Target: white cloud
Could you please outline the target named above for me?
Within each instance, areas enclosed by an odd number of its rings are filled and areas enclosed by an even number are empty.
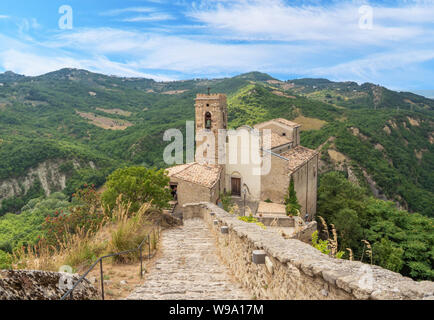
[[[170,20],[174,19],[174,17],[168,14],[158,13],[156,14],[152,14],[145,16],[139,16],[127,18],[126,18],[121,21],[128,22],[144,22],[159,21]]]
[[[128,13],[145,13],[154,12],[155,10],[154,8],[146,7],[131,7],[127,8],[117,9],[106,11],[101,13],[101,15],[112,16],[121,15],[119,14]]]
[[[38,74],[64,67],[75,67],[108,74],[149,77],[159,80],[168,80],[167,74],[189,78],[232,74],[255,70],[272,73],[331,78],[335,80],[350,80],[376,82],[389,81],[392,76],[403,83],[407,81],[409,70],[415,71],[415,76],[424,75],[432,82],[434,78],[433,72],[423,71],[421,65],[434,59],[434,31],[431,20],[434,15],[434,5],[408,5],[397,8],[374,7],[374,30],[362,30],[358,28],[359,15],[356,1],[345,4],[334,3],[326,7],[307,5],[292,6],[280,0],[260,1],[238,0],[199,1],[193,6],[188,7],[188,20],[176,25],[168,24],[142,30],[123,29],[109,28],[75,28],[68,32],[59,32],[50,37],[49,41],[36,42],[32,39],[24,41],[28,46],[12,41],[3,42],[0,33],[0,66],[27,74]],[[171,20],[172,16],[156,9],[144,7],[133,7],[107,11],[103,15],[116,17],[117,21],[140,22]]]
[[[345,4],[336,4],[332,6],[291,6],[282,1],[231,1],[225,2],[217,1],[217,5],[207,6],[197,6],[190,11],[189,15],[196,20],[209,26],[214,32],[233,39],[295,41],[329,41],[329,42],[361,45],[366,44],[381,44],[385,41],[402,41],[423,36],[433,36],[432,30],[425,28],[422,23],[432,22],[432,16],[434,16],[434,5],[420,7],[414,6],[399,8],[373,7],[374,23],[373,30],[363,30],[359,28],[359,5],[349,3]]]
[[[149,73],[140,71],[135,65],[129,62],[119,62],[113,61],[102,55],[96,54],[92,54],[88,56],[80,56],[74,55],[63,49],[46,47],[47,46],[37,46],[33,43],[30,45],[4,36],[0,34],[0,67],[4,70],[11,70],[17,73],[34,76],[57,70],[63,68],[75,68],[86,69],[95,72],[120,76],[139,77],[151,78],[161,82],[174,79],[159,73]]]
[[[400,70],[404,71],[414,67],[419,64],[429,61],[434,60],[434,50],[410,50],[403,50],[374,54],[358,59],[327,67],[316,68],[309,71],[309,72],[318,76],[325,76],[332,77],[339,80],[348,79],[348,75],[352,76],[353,80],[366,81],[372,81],[372,79],[379,79],[389,72]]]
[[[136,68],[158,69],[178,72],[204,74],[227,72],[249,71],[259,67],[268,70],[277,69],[281,70],[286,68],[285,64],[292,60],[300,60],[312,51],[312,47],[307,47],[290,45],[266,44],[247,44],[215,43],[202,38],[189,38],[178,36],[170,36],[155,34],[145,34],[141,32],[126,31],[109,28],[85,29],[66,34],[59,34],[57,41],[46,44],[54,48],[74,48],[91,53],[101,55],[121,55],[129,60]],[[276,66],[279,61],[282,65]]]

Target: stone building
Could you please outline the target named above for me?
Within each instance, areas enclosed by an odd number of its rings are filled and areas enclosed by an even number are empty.
[[[179,209],[186,203],[199,202],[219,203],[220,194],[224,192],[230,192],[234,198],[246,199],[251,202],[271,201],[275,203],[283,203],[290,183],[290,179],[294,179],[295,187],[301,208],[302,217],[312,220],[316,212],[318,157],[318,152],[304,147],[300,145],[300,125],[285,119],[279,118],[255,125],[254,128],[243,126],[234,130],[227,130],[227,107],[226,96],[222,94],[199,94],[196,99],[195,108],[196,149],[195,162],[176,166],[168,169],[171,187],[175,191]],[[252,161],[252,157],[248,156],[253,148],[261,157],[268,156],[271,165],[270,170],[262,174],[254,174],[255,170],[260,170],[265,161]],[[266,148],[265,133],[270,133],[269,144]],[[204,134],[215,138],[210,141],[204,138]],[[247,162],[243,158],[249,158]],[[256,139],[260,142],[255,144]]]

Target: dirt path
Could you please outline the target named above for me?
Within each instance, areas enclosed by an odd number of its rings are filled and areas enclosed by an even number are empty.
[[[209,233],[208,229],[201,219],[184,220],[184,226],[165,231],[162,238],[161,247],[161,255],[148,275],[143,285],[137,288],[127,299],[134,300],[196,300],[209,299],[214,300],[237,299],[249,299],[253,298],[232,278],[227,267],[222,264],[216,253],[213,237]]]

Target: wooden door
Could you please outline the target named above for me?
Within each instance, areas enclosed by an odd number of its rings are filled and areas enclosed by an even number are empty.
[[[241,196],[241,179],[239,178],[231,178],[231,187],[232,195],[235,196]]]

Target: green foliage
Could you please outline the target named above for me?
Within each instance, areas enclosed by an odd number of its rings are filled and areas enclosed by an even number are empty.
[[[264,229],[266,229],[265,225],[263,223],[259,222],[257,218],[253,217],[253,215],[248,215],[250,216],[239,216],[238,219],[247,223],[254,223],[260,227]]]
[[[346,164],[359,169],[358,177],[362,185],[367,186],[364,175],[361,171],[362,167],[371,176],[381,191],[387,198],[396,200],[409,207],[413,211],[429,216],[433,216],[434,198],[434,146],[429,141],[429,135],[432,129],[429,123],[434,121],[432,114],[425,114],[405,111],[383,110],[347,110],[347,121],[328,124],[318,131],[302,132],[301,142],[305,147],[316,148],[331,137],[336,137],[333,142],[335,149],[349,157],[352,161]],[[330,142],[324,148],[322,160],[328,163],[332,163],[326,151],[331,146]],[[418,120],[420,126],[411,126],[408,117]],[[351,131],[351,127],[359,129],[363,137],[354,135]],[[415,151],[425,150],[421,159],[416,158]],[[391,130],[389,134],[383,129],[387,126]],[[379,145],[385,149],[379,150],[374,147]]]
[[[92,185],[96,188],[101,187],[105,183],[107,175],[111,172],[111,168],[100,169],[84,168],[83,169],[73,170],[71,173],[67,182],[65,190],[63,192],[69,196],[71,196],[76,190],[84,188],[85,185]]]
[[[404,263],[403,259],[404,249],[395,247],[394,243],[387,238],[382,238],[380,242],[375,243],[373,247],[373,252],[375,252],[374,259],[374,263],[382,267],[390,270],[396,272],[400,272],[402,268]]]
[[[257,223],[258,221],[259,220],[251,215],[247,216],[239,216],[238,219],[245,222],[250,223]]]
[[[292,176],[290,182],[288,189],[288,192],[284,199],[286,214],[289,216],[299,216],[300,212],[301,206],[298,201],[295,189],[294,180],[293,182]]]
[[[12,258],[10,254],[1,250],[0,251],[0,270],[5,269],[10,269],[11,267],[12,262]]]
[[[222,203],[223,207],[223,209],[227,212],[229,212],[233,204],[232,197],[230,192],[225,192],[227,193],[221,193],[220,195],[220,199]]]
[[[319,231],[315,231],[312,235],[312,246],[323,253],[324,254],[331,255],[338,259],[340,259],[344,256],[345,252],[343,251],[339,251],[334,254],[330,248],[330,242],[329,240],[325,240],[319,239],[318,232]]]
[[[334,106],[317,101],[309,100],[306,97],[296,96],[292,99],[274,94],[272,89],[260,84],[249,84],[230,96],[228,100],[229,121],[230,126],[235,128],[246,124],[252,126],[258,123],[280,117],[291,119],[295,118],[297,114],[296,109],[301,109],[305,116],[318,118],[323,120],[330,121],[339,116],[342,112]]]
[[[434,246],[433,219],[418,214],[396,209],[394,203],[383,201],[367,196],[364,190],[348,181],[343,174],[336,172],[331,172],[321,176],[318,194],[318,215],[324,217],[328,223],[334,224],[337,230],[341,250],[352,248],[356,260],[361,257],[363,250],[362,240],[367,239],[373,246],[373,257],[374,263],[394,271],[400,270],[403,275],[419,280],[430,280],[434,279],[432,247]]]
[[[39,181],[36,181],[33,185],[27,192],[24,196],[20,197],[14,197],[5,199],[1,203],[0,213],[0,217],[6,213],[19,213],[25,204],[32,199],[37,198],[44,196],[45,193]]]
[[[118,196],[122,194],[122,202],[126,205],[131,202],[131,211],[134,212],[138,210],[142,204],[152,202],[152,204],[159,208],[166,208],[172,197],[168,186],[170,180],[165,170],[148,169],[143,167],[131,167],[123,169],[118,169],[108,177],[106,185],[107,189],[102,196],[103,203],[111,210],[115,206]]]
[[[3,85],[0,89],[0,103],[5,104],[0,110],[0,179],[22,176],[43,161],[53,159],[68,160],[67,164],[61,166],[60,171],[67,174],[67,195],[71,194],[86,183],[100,186],[107,175],[117,168],[134,165],[162,168],[167,167],[162,158],[165,145],[162,138],[164,131],[169,128],[178,128],[185,132],[185,121],[194,119],[193,100],[197,92],[204,93],[209,85],[213,92],[228,93],[229,125],[235,127],[246,124],[251,125],[278,117],[293,119],[299,114],[324,120],[329,123],[320,130],[301,133],[301,143],[308,147],[316,147],[332,136],[336,136],[336,148],[350,157],[361,168],[366,169],[388,197],[407,203],[411,210],[432,216],[434,175],[433,145],[429,143],[430,124],[433,120],[433,101],[410,93],[392,91],[369,84],[359,85],[354,82],[334,82],[324,79],[297,79],[284,84],[272,84],[265,82],[274,79],[268,75],[254,72],[227,79],[200,79],[188,81],[159,83],[148,79],[126,79],[96,74],[83,70],[63,69],[38,77],[29,77],[1,74]],[[76,111],[92,113],[110,118],[130,121],[134,125],[123,131],[103,130],[77,115]],[[3,205],[2,212],[17,212],[30,198],[20,200],[21,196]],[[132,112],[131,116],[108,114],[95,108],[116,109]],[[353,136],[347,129],[353,125],[368,137],[368,141]],[[389,136],[383,129],[389,119],[397,125]],[[419,126],[411,126],[406,116],[422,120]],[[84,165],[76,171],[71,165],[72,158],[77,160]],[[87,170],[89,161],[94,161],[98,172]],[[161,93],[175,90],[187,90],[181,94],[170,95]],[[372,148],[377,142],[385,147],[385,151],[381,152]],[[426,150],[421,160],[416,158],[415,151]],[[373,88],[379,92],[378,103],[374,103]],[[279,90],[287,96],[276,95],[274,90]],[[97,94],[92,97],[89,92]]]
[[[61,193],[54,193],[47,198],[39,198],[30,200],[23,208],[23,211],[18,215],[9,213],[2,217],[0,217],[0,249],[11,253],[13,249],[24,245],[36,243],[39,239],[45,235],[43,228],[43,224],[46,218],[52,215],[57,211],[67,213],[71,204],[67,201],[67,197]]]
[[[63,240],[65,237],[78,232],[93,233],[98,229],[104,218],[104,213],[101,209],[101,204],[99,196],[96,191],[94,186],[89,186],[85,185],[83,189],[79,189],[73,196],[73,200],[70,207],[66,212],[62,210],[56,210],[46,217],[42,226],[45,241],[54,246],[57,245],[59,240]]]
[[[312,235],[312,246],[323,253],[329,255],[331,250],[329,249],[329,245],[328,240],[323,240],[319,239],[318,235],[318,231],[315,231]]]

